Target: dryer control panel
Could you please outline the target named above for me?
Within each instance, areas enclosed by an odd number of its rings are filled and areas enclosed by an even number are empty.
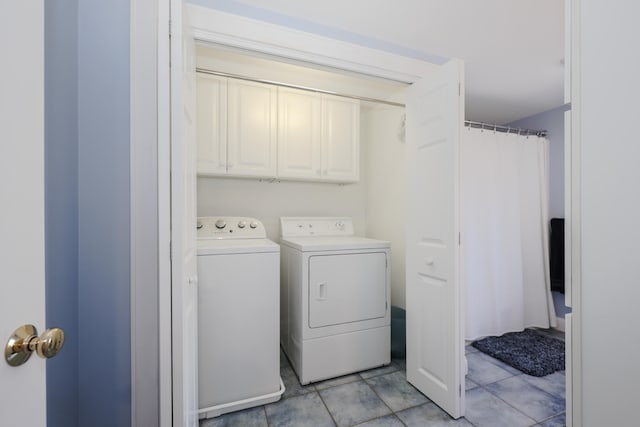
[[[354,228],[352,219],[348,217],[280,217],[281,229],[281,237],[329,236],[354,236]]]
[[[197,220],[197,237],[200,239],[223,239],[246,238],[266,238],[266,231],[261,221],[250,217],[199,217]]]

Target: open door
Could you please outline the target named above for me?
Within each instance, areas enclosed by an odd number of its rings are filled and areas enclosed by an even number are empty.
[[[0,48],[3,58],[3,65],[0,69],[0,269],[2,276],[0,287],[0,341],[3,346],[2,358],[5,359],[5,346],[13,331],[25,324],[33,324],[41,334],[45,327],[44,177],[44,1],[7,1],[0,4],[0,15],[5,17],[0,33]],[[46,425],[46,394],[45,361],[36,356],[32,356],[21,366],[11,366],[4,360],[0,361],[0,412],[2,425]]]
[[[196,178],[195,167],[196,163],[194,123],[195,99],[195,43],[190,33],[183,0],[171,0],[171,65],[171,126],[171,220],[172,308],[173,426],[196,426],[198,422],[197,409],[198,402],[197,389],[197,286],[196,241]]]
[[[408,206],[406,231],[407,380],[454,418],[463,417],[465,408],[463,311],[459,267],[459,140],[464,121],[463,63],[452,59],[433,74],[413,84],[407,91],[407,150]]]

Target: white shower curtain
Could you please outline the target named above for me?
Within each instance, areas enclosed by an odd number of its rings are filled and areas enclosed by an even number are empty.
[[[462,247],[461,251],[462,273],[466,307],[466,339],[472,339],[522,330],[527,327],[548,327],[557,325],[549,283],[548,228],[548,142],[545,138],[466,128],[462,135],[460,153]]]

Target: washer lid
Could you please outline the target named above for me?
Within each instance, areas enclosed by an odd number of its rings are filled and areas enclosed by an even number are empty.
[[[240,254],[277,252],[281,251],[279,245],[267,239],[210,239],[200,238],[197,242],[197,256],[206,255],[235,254]]]
[[[390,249],[390,242],[379,240],[355,236],[316,236],[314,237],[290,237],[281,239],[281,244],[285,245],[304,252],[315,251],[330,251],[358,249]]]

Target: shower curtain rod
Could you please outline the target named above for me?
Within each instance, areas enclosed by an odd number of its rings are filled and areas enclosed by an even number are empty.
[[[511,133],[515,133],[519,135],[531,136],[546,137],[547,131],[545,130],[535,130],[525,129],[499,125],[473,121],[465,120],[465,126],[472,128],[491,130],[498,132]]]
[[[201,68],[196,68],[196,72],[204,74],[214,75],[222,77],[232,78],[247,81],[273,85],[289,88],[302,90],[316,93],[325,94],[363,101],[379,103],[400,107],[405,107],[405,104],[384,100],[355,95],[351,95],[320,89],[270,80],[246,77],[247,76],[209,70]]]

